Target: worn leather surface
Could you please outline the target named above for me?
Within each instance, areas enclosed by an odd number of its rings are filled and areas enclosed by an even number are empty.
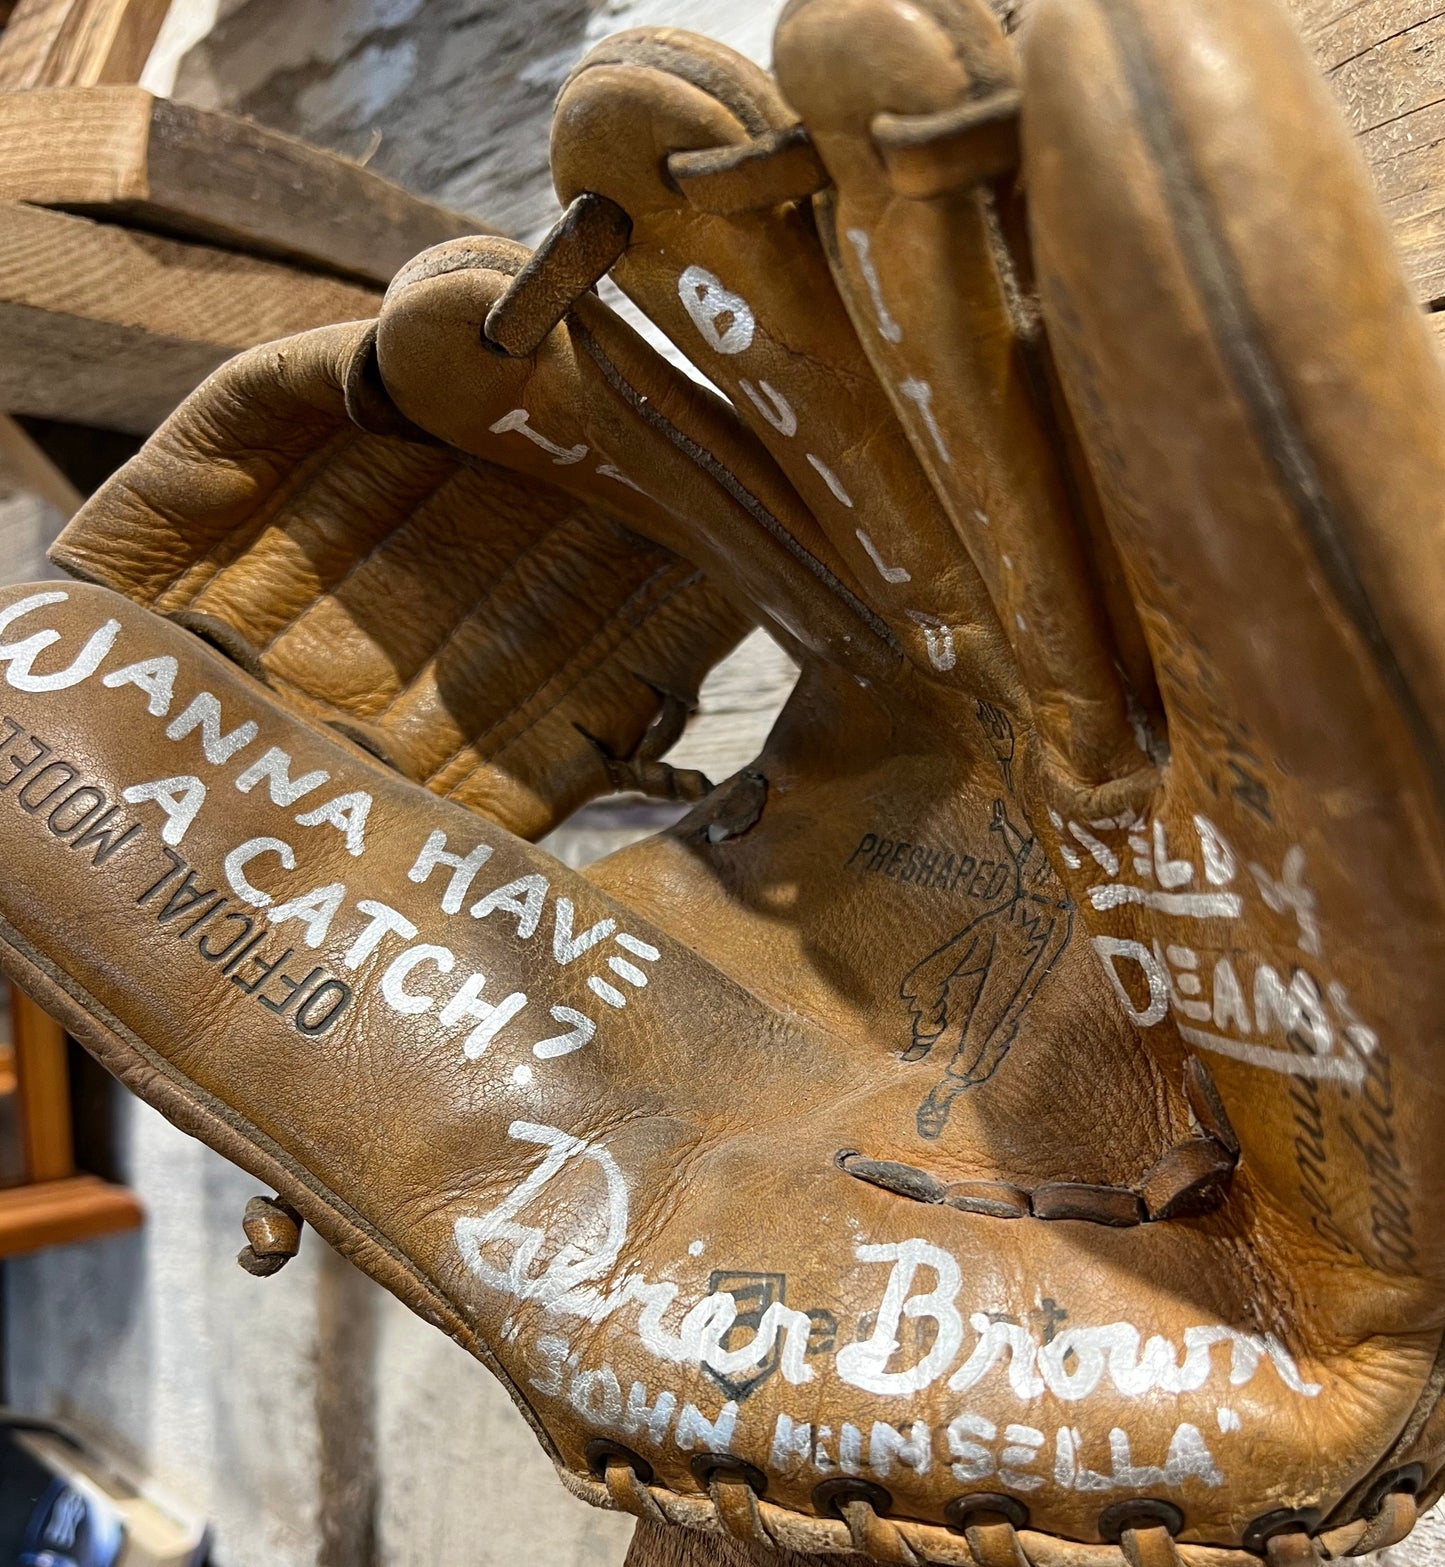
[[[282,642],[270,690],[156,612],[230,523],[209,491],[246,446],[174,471],[164,440],[139,461],[150,500],[115,491],[78,522],[61,557],[124,589],[9,590],[0,603],[7,740],[0,753],[6,959],[131,1086],[270,1183],[308,1222],[502,1375],[577,1490],[640,1513],[815,1552],[854,1547],[883,1560],[1119,1562],[1120,1503],[1167,1503],[1127,1537],[1127,1560],[1168,1560],[1163,1517],[1189,1563],[1285,1559],[1353,1549],[1390,1486],[1439,1491],[1444,1259],[1431,1215],[1440,1184],[1441,722],[1445,388],[1346,132],[1286,20],[1263,0],[1039,0],[1017,41],[963,0],[792,0],[778,27],[775,82],[714,44],[674,32],[621,34],[584,61],[559,95],[552,148],[559,196],[605,195],[633,224],[614,277],[733,404],[677,377],[591,294],[524,360],[487,350],[481,326],[522,260],[495,240],[440,246],[398,277],[383,308],[365,417],[572,498],[668,554],[788,642],[804,673],[763,754],[666,833],[574,874],[514,836],[486,790],[442,800],[319,722],[365,684],[332,636]],[[263,532],[233,585],[188,599],[248,633],[297,596],[379,641],[388,622],[294,571],[268,577]],[[480,628],[477,671],[530,647],[512,608]],[[243,407],[265,409],[287,373],[260,359]],[[220,708],[214,731],[169,727],[205,690]],[[822,188],[776,197],[811,166],[787,135],[802,120]],[[726,201],[677,154],[719,149]],[[553,773],[539,735],[531,787],[546,798]],[[480,672],[457,700],[491,702]]]
[[[675,734],[707,669],[733,646],[752,617],[724,599],[695,566],[629,530],[626,508],[599,491],[593,504],[538,475],[479,461],[406,429],[374,385],[374,324],[321,329],[238,357],[211,378],[86,508],[54,550],[55,560],[77,575],[120,591],[219,645],[266,681],[279,700],[375,752],[408,777],[529,837],[540,836],[589,799],[628,785],[693,797],[706,780],[648,774],[654,722]]]

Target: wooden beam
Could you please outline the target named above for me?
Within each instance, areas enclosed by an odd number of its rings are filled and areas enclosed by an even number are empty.
[[[1445,11],[1431,0],[1288,0],[1293,12],[1357,134],[1396,236],[1408,274],[1421,304],[1433,308],[1445,302]]]
[[[134,86],[0,93],[0,199],[64,208],[138,228],[216,242],[226,248],[277,257],[363,279],[381,287],[415,253],[450,238],[492,231],[475,220],[429,202],[353,162],[235,117],[171,102]]]
[[[80,508],[83,498],[77,488],[13,418],[0,412],[0,482],[12,489],[38,496],[67,520]]]
[[[0,210],[0,409],[146,434],[201,380],[228,357],[245,348],[327,323],[370,318],[380,306],[378,291],[243,255],[152,236],[62,213],[16,203]]]
[[[69,1244],[135,1228],[143,1222],[143,1210],[137,1198],[127,1190],[88,1174],[0,1191],[0,1260],[51,1245]]]
[[[35,1182],[58,1180],[74,1174],[66,1037],[63,1027],[13,984],[9,988],[10,1018],[17,1075],[24,1158],[28,1181]]]
[[[0,87],[18,89],[137,82],[170,8],[170,0],[19,0],[0,39]]]

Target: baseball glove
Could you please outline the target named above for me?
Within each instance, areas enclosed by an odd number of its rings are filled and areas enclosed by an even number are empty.
[[[673,31],[622,34],[585,59],[559,95],[552,165],[567,215],[534,255],[480,239],[429,251],[395,280],[378,323],[297,340],[223,370],[72,525],[57,558],[105,586],[11,590],[2,597],[4,961],[125,1082],[276,1190],[247,1216],[248,1262],[263,1272],[294,1243],[293,1212],[485,1362],[509,1387],[573,1491],[609,1506],[763,1545],[994,1567],[1287,1567],[1393,1544],[1445,1482],[1445,1254],[1429,1224],[1445,1073],[1430,1059],[1444,975],[1445,386],[1344,125],[1273,0],[1035,0],[1015,46],[978,0],[792,0],[778,26],[775,81],[715,44]],[[800,658],[801,680],[757,763],[702,797],[674,829],[574,874],[522,840],[631,771],[676,794],[660,754],[697,679],[753,617]],[[728,398],[673,372],[589,291],[605,270]]]

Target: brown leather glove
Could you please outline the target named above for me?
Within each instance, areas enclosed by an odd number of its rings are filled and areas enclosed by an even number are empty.
[[[374,322],[316,330],[242,355],[216,373],[92,502],[55,547],[52,558],[78,576],[114,588],[201,636],[271,688],[287,707],[339,732],[410,778],[529,837],[541,836],[591,798],[620,788],[694,800],[711,786],[699,773],[677,773],[657,760],[679,735],[705,672],[734,645],[752,618],[720,597],[693,564],[627,530],[599,493],[596,505],[551,483],[465,456],[406,426],[376,383]]]
[[[0,764],[6,962],[139,1092],[265,1180],[339,1248],[498,1371],[576,1491],[638,1514],[809,1551],[856,1549],[880,1561],[1147,1567],[1306,1563],[1390,1544],[1441,1487],[1445,1256],[1429,1227],[1443,1074],[1431,1055],[1445,917],[1440,769],[1445,388],[1346,134],[1290,27],[1266,0],[1037,0],[1022,40],[1022,100],[1010,46],[970,0],[793,0],[776,43],[779,84],[712,44],[675,33],[624,34],[585,61],[560,95],[552,156],[569,217],[534,265],[490,242],[441,247],[399,277],[383,310],[363,415],[597,502],[778,629],[805,663],[799,686],[758,764],[706,797],[677,828],[577,875],[315,726],[324,644],[277,671],[304,717],[156,615],[93,587],[0,598],[8,737]],[[608,260],[607,232],[627,236],[612,275],[730,397],[745,421],[671,373],[584,289]],[[156,552],[110,496],[76,525],[67,560]],[[189,535],[196,502],[156,481],[147,508]],[[204,612],[258,633],[222,594]]]

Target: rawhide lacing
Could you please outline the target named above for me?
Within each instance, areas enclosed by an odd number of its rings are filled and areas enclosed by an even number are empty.
[[[1181,1560],[1175,1541],[1163,1525],[1156,1523],[1128,1529],[1121,1534],[1119,1544],[1125,1559],[1132,1567],[1180,1567]]]
[[[1181,1559],[1174,1539],[1184,1527],[1184,1515],[1174,1504],[1155,1499],[1136,1499],[1109,1505],[1099,1515],[1099,1531],[1106,1540],[1117,1543],[1130,1567],[1180,1567]]]
[[[532,354],[584,293],[593,288],[624,253],[631,235],[632,221],[622,206],[600,194],[584,192],[573,200],[487,315],[482,335],[490,345],[516,358]],[[729,214],[808,198],[827,184],[827,177],[804,127],[797,125],[735,144],[675,152],[667,160],[667,176],[698,211]]]
[[[690,1465],[693,1474],[708,1492],[724,1530],[734,1538],[772,1549],[773,1543],[762,1522],[758,1504],[767,1487],[766,1477],[752,1465],[724,1454],[704,1453],[695,1458]]]
[[[808,198],[826,186],[829,180],[806,129],[800,124],[740,142],[711,148],[675,151],[667,157],[667,175],[694,208],[704,213],[725,215],[774,207]]]
[[[838,1166],[854,1178],[914,1201],[947,1206],[982,1216],[1002,1219],[1077,1220],[1113,1227],[1126,1227],[1211,1212],[1223,1199],[1239,1160],[1239,1145],[1206,1067],[1196,1056],[1186,1062],[1185,1089],[1193,1120],[1192,1133],[1169,1147],[1133,1186],[1109,1186],[1083,1182],[1051,1181],[1028,1190],[1003,1180],[944,1182],[927,1171],[897,1161],[871,1158],[857,1150],[843,1149],[834,1158]]]
[[[613,793],[637,792],[652,798],[692,804],[704,798],[714,787],[710,779],[697,769],[675,768],[662,759],[682,735],[692,707],[683,697],[643,680],[660,700],[661,706],[655,719],[630,753],[619,757],[604,741],[575,721],[572,727],[598,751]]]
[[[1316,1533],[1284,1520],[1319,1515],[1270,1513],[1250,1527],[1251,1549],[1182,1543],[1176,1537],[1185,1520],[1173,1503],[1144,1499],[1111,1505],[1098,1518],[1103,1544],[1088,1545],[1027,1529],[1027,1510],[1014,1497],[977,1493],[960,1498],[946,1508],[951,1527],[888,1516],[893,1501],[885,1488],[846,1476],[823,1482],[814,1492],[814,1514],[804,1514],[766,1501],[747,1464],[725,1455],[702,1455],[691,1465],[706,1493],[684,1494],[653,1484],[653,1469],[641,1455],[602,1438],[587,1444],[586,1455],[593,1479],[559,1466],[558,1474],[571,1492],[589,1503],[657,1522],[738,1538],[807,1556],[860,1552],[874,1560],[918,1567],[930,1562],[950,1567],[1261,1567],[1293,1567],[1360,1555],[1405,1537],[1416,1518],[1416,1496],[1407,1489],[1386,1494],[1375,1515]]]
[[[1394,1490],[1385,1495],[1370,1521],[1365,1535],[1356,1548],[1356,1555],[1366,1556],[1394,1545],[1408,1537],[1419,1515],[1414,1491]]]
[[[745,769],[715,788],[702,807],[688,816],[679,826],[679,831],[695,835],[696,839],[713,847],[743,837],[754,827],[761,818],[767,802],[769,785],[765,776],[753,769]]]
[[[595,286],[625,252],[633,229],[630,217],[618,203],[598,193],[585,192],[574,198],[488,313],[483,326],[484,343],[513,358],[534,354],[549,333],[566,317],[580,297]],[[707,212],[730,213],[804,199],[825,186],[826,175],[804,128],[796,126],[737,144],[671,154],[667,162],[668,175],[696,209]]]
[[[1266,1561],[1273,1567],[1324,1567],[1325,1558],[1321,1555],[1316,1539],[1301,1530],[1293,1530],[1271,1537],[1266,1544]]]
[[[483,341],[511,357],[525,357],[534,353],[552,330],[563,320],[580,296],[595,286],[625,251],[632,230],[631,219],[621,206],[604,196],[590,192],[577,195],[489,311],[483,326]]]
[[[899,195],[923,201],[978,185],[1010,180],[1020,165],[1019,125],[1022,96],[1016,87],[1003,87],[936,113],[918,115],[878,114],[871,124],[872,139],[886,167],[890,184]]]
[[[237,1261],[244,1270],[256,1277],[271,1277],[298,1253],[301,1239],[302,1221],[298,1213],[281,1199],[257,1195],[250,1199],[245,1208],[242,1225],[248,1243],[237,1255]]]

